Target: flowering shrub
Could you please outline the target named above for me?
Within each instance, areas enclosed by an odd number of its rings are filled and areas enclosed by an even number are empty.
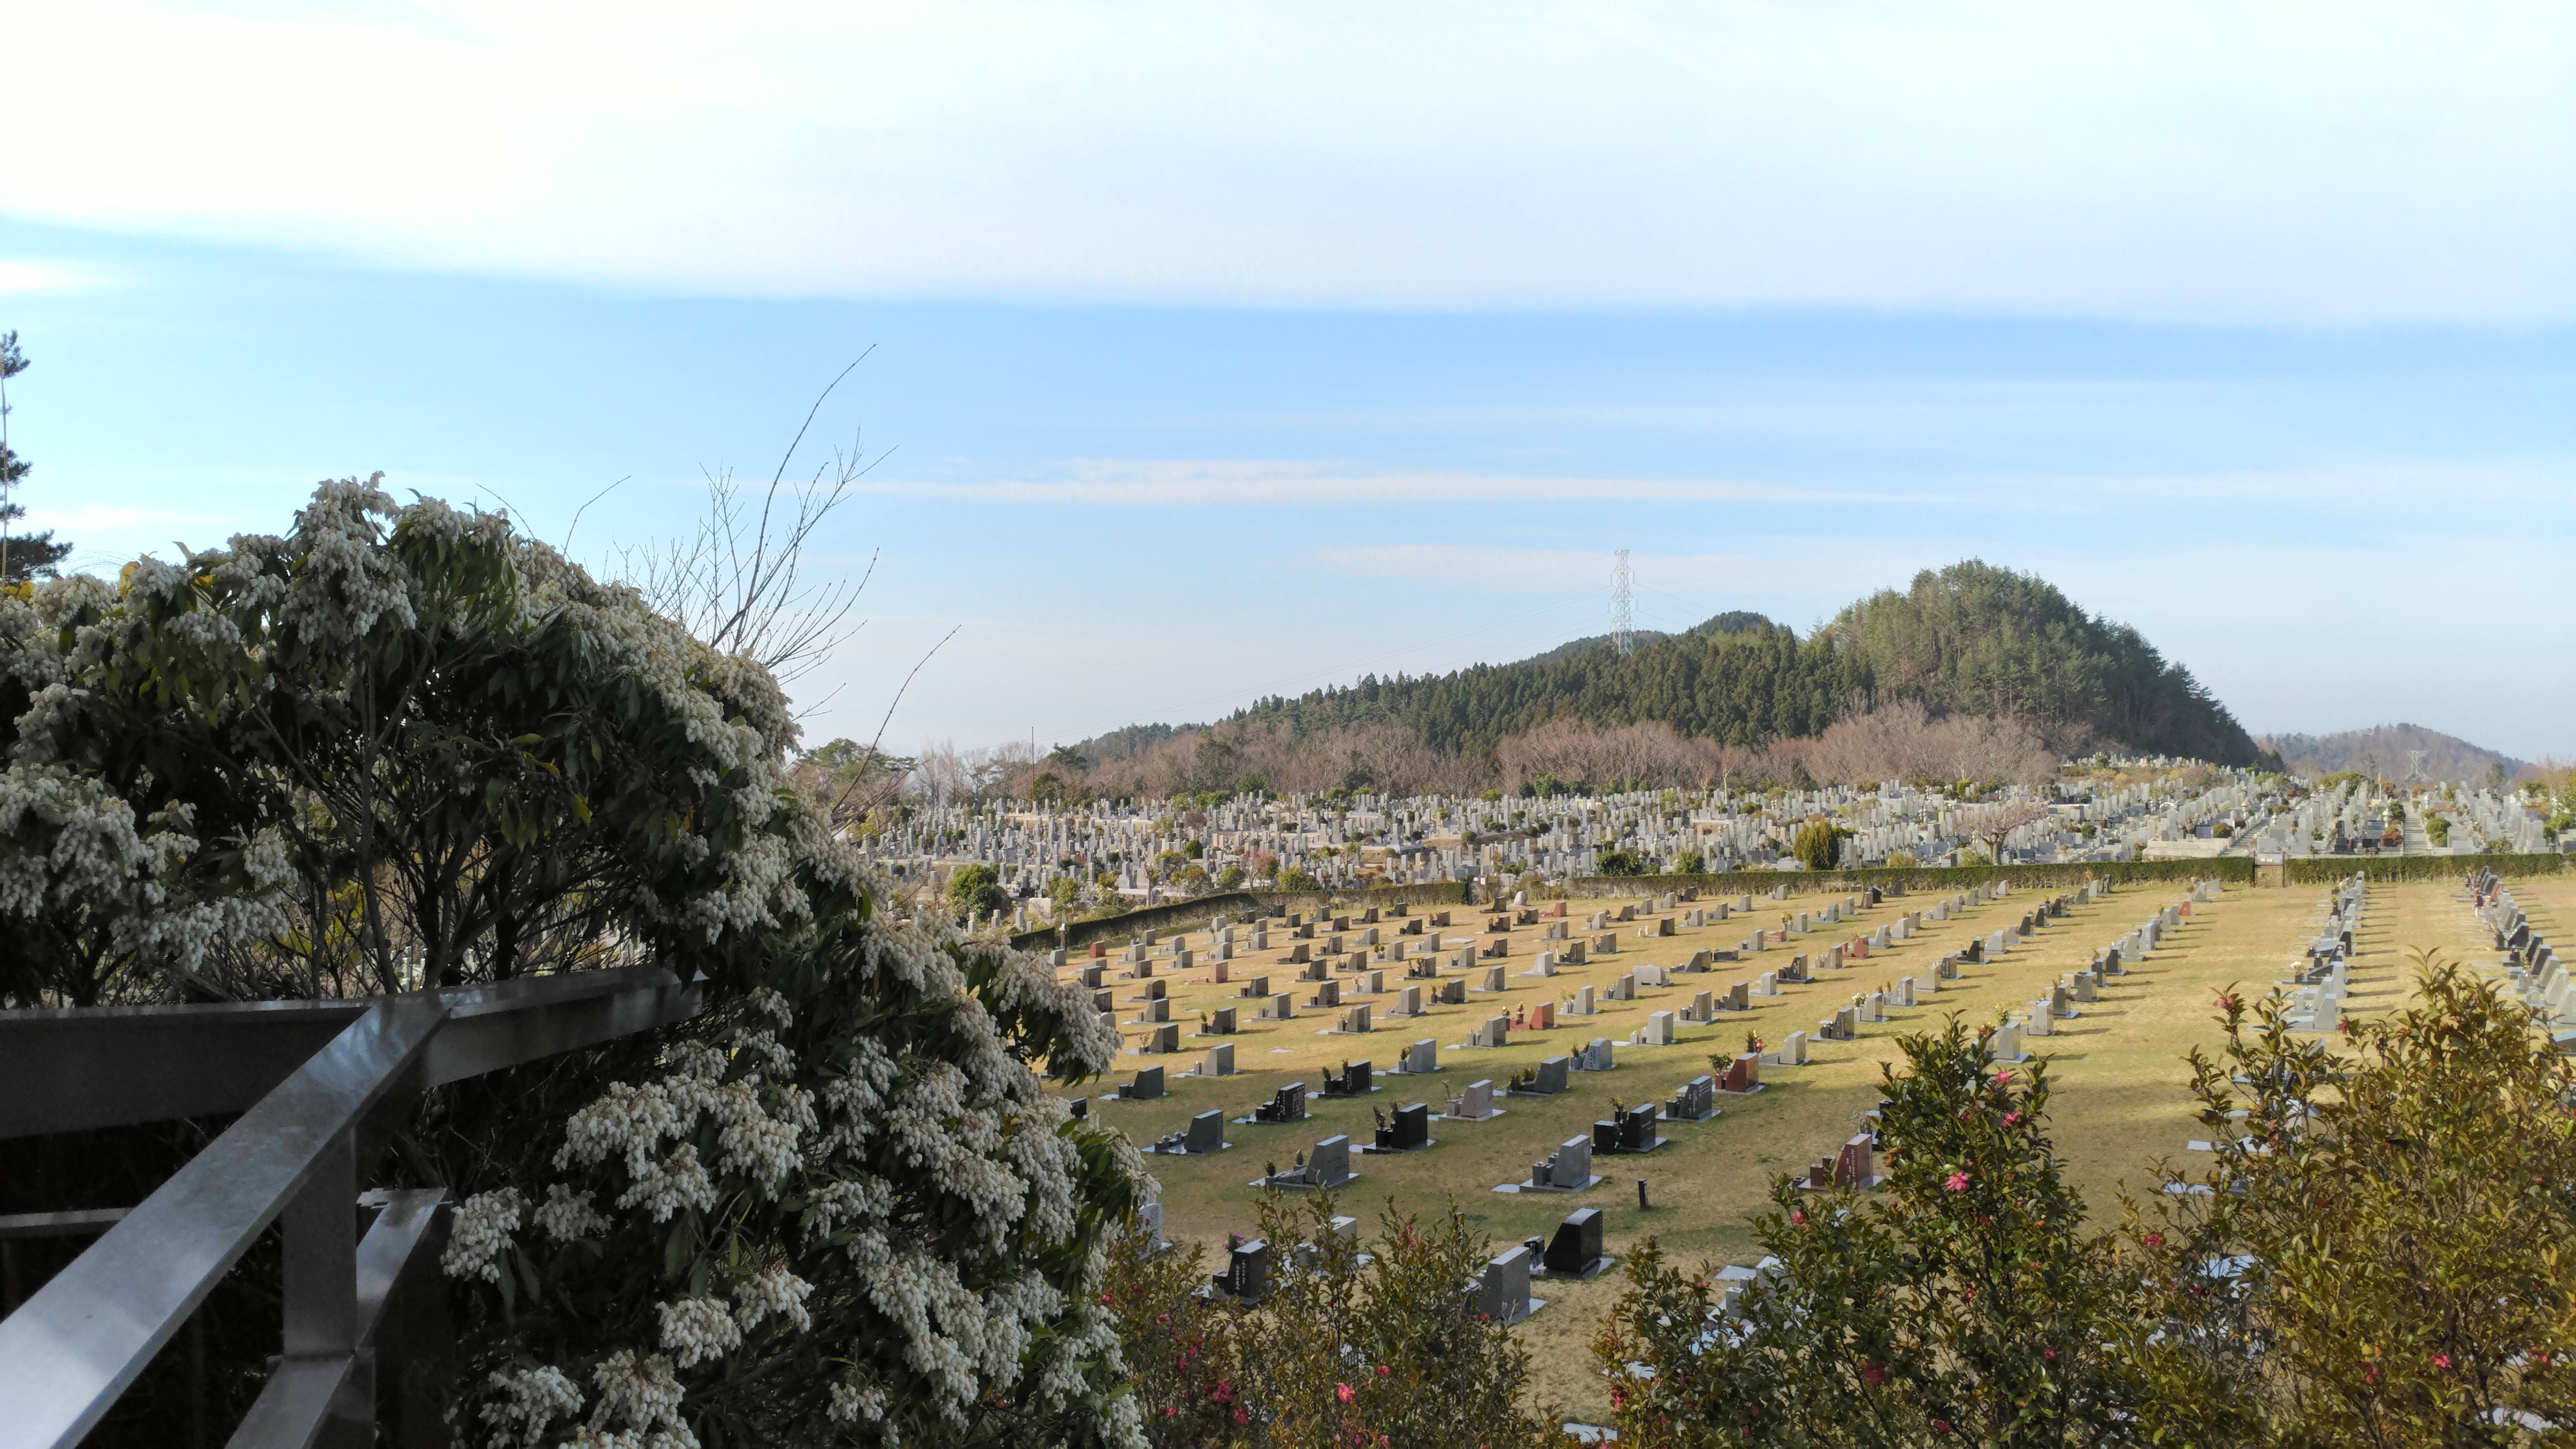
[[[1563,1416],[1524,1404],[1529,1358],[1503,1325],[1478,1316],[1473,1286],[1493,1247],[1454,1209],[1430,1222],[1386,1209],[1373,1241],[1335,1231],[1335,1200],[1327,1193],[1287,1199],[1274,1192],[1262,1205],[1261,1234],[1272,1250],[1271,1292],[1255,1307],[1198,1296],[1200,1251],[1194,1247],[1147,1255],[1137,1240],[1119,1251],[1109,1281],[1128,1357],[1139,1368],[1145,1437],[1159,1449],[1313,1449],[1405,1446],[1409,1449],[1526,1449],[1565,1442],[1554,1426]]]
[[[2334,1041],[2291,1033],[2279,998],[2223,1000],[2224,1051],[2191,1055],[2200,1115],[2218,1149],[2212,1168],[2167,1176],[2171,1190],[2131,1213],[2129,1267],[2147,1291],[2140,1313],[2166,1326],[2147,1365],[2160,1381],[2151,1424],[2168,1436],[2315,1443],[2448,1444],[2524,1442],[2534,1422],[2576,1425],[2576,1294],[2564,1246],[2576,1237],[2576,1063],[2556,1052],[2527,1009],[2440,955],[2415,952],[2415,1003],[2383,1017],[2357,1019]]]
[[[1071,1118],[1032,1069],[1078,1078],[1105,1069],[1116,1047],[1082,995],[1021,954],[884,918],[881,888],[789,781],[793,720],[776,682],[750,658],[715,654],[626,588],[600,584],[495,517],[393,501],[372,482],[323,484],[286,538],[245,536],[172,565],[138,561],[114,587],[76,578],[0,593],[0,720],[11,721],[0,805],[0,1005],[56,1005],[180,996],[344,996],[651,960],[700,985],[707,1007],[695,1020],[429,1093],[377,1176],[446,1185],[460,1200],[441,1265],[457,1297],[465,1372],[448,1419],[457,1438],[500,1445],[1138,1443],[1117,1333],[1097,1295],[1110,1239],[1147,1179],[1124,1140]]]
[[[1804,1192],[1782,1177],[1755,1232],[1775,1271],[1747,1292],[1735,1317],[1722,1316],[1713,1272],[1684,1273],[1650,1242],[1629,1259],[1630,1285],[1596,1344],[1612,1388],[1621,1442],[1648,1445],[1756,1444],[2087,1443],[2115,1437],[2137,1393],[2117,1319],[2093,1308],[2122,1298],[2108,1245],[2081,1232],[2082,1204],[2066,1185],[2042,1127],[2050,1087],[2044,1063],[2003,1069],[1991,1059],[1989,1031],[1970,1036],[1954,1016],[1942,1034],[1902,1038],[1905,1064],[1886,1068],[1882,1125],[1887,1183],[1875,1193]]]

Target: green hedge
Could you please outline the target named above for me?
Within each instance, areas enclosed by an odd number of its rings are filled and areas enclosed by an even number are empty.
[[[1847,891],[1868,885],[1900,885],[1910,893],[1954,891],[2001,880],[2016,886],[2041,887],[2073,886],[2089,879],[2103,879],[2118,884],[2219,878],[2236,885],[2250,885],[2254,866],[2249,857],[2231,856],[2191,860],[2139,862],[2093,862],[1933,868],[1872,868],[1819,872],[1744,871],[1710,874],[1575,878],[1560,894],[1572,897],[1611,897],[1655,894],[1689,887],[1709,896],[1759,894],[1785,884],[1798,893]]]
[[[1242,918],[1273,909],[1351,911],[1394,904],[1439,906],[1465,904],[1468,888],[1461,881],[1324,892],[1232,891],[1134,910],[1116,916],[1076,921],[1065,928],[1061,939],[1053,926],[1012,936],[1013,946],[1029,950],[1083,947],[1098,939],[1127,939],[1151,931],[1158,933],[1206,926],[1219,916]]]
[[[2458,881],[2477,868],[2491,868],[2502,877],[2517,878],[2558,874],[2567,869],[2567,857],[2553,853],[2491,854],[2460,856],[2298,857],[2285,861],[2287,882],[2294,885],[2330,884],[2360,870],[2372,882],[2393,883],[2432,880]]]

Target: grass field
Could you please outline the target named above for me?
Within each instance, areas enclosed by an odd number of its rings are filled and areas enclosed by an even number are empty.
[[[1599,992],[1638,964],[1678,965],[1700,948],[1734,948],[1757,922],[1777,927],[1781,913],[1820,909],[1829,896],[1756,901],[1757,913],[1658,939],[1620,925],[1619,952],[1540,980],[1523,976],[1542,945],[1535,925],[1512,931],[1504,991],[1363,1035],[1323,1035],[1336,1013],[1257,1023],[1236,991],[1246,975],[1265,974],[1302,1004],[1313,991],[1279,948],[1231,963],[1232,983],[1212,984],[1203,966],[1168,984],[1186,1050],[1178,1056],[1122,1055],[1121,1081],[1139,1065],[1165,1064],[1170,1093],[1159,1102],[1104,1101],[1113,1081],[1085,1084],[1094,1115],[1146,1144],[1213,1106],[1244,1117],[1285,1081],[1307,1082],[1313,1118],[1295,1126],[1228,1125],[1229,1151],[1203,1157],[1153,1156],[1171,1237],[1216,1243],[1253,1225],[1262,1168],[1337,1132],[1368,1142],[1375,1108],[1428,1100],[1436,1112],[1457,1090],[1606,1036],[1619,1044],[1614,1072],[1574,1075],[1572,1090],[1554,1098],[1508,1098],[1504,1116],[1481,1122],[1432,1121],[1433,1149],[1411,1155],[1354,1157],[1359,1178],[1341,1194],[1341,1210],[1372,1220],[1380,1210],[1436,1211],[1452,1198],[1498,1246],[1545,1233],[1577,1206],[1605,1209],[1612,1252],[1651,1235],[1686,1259],[1751,1260],[1749,1217],[1763,1207],[1772,1179],[1833,1151],[1877,1101],[1882,1064],[1899,1058],[1898,1036],[1937,1029],[1950,1012],[1973,1024],[2027,1005],[2109,942],[2186,893],[2179,884],[2122,888],[2050,925],[2004,958],[1978,966],[1851,1042],[1815,1042],[1808,1067],[1766,1070],[1764,1092],[1720,1099],[1716,1121],[1666,1125],[1672,1145],[1643,1158],[1596,1158],[1609,1181],[1583,1194],[1496,1194],[1495,1184],[1524,1180],[1530,1163],[1609,1112],[1611,1099],[1660,1100],[1756,1032],[1771,1046],[1861,993],[1911,974],[1923,989],[1939,956],[2018,920],[2057,892],[2019,891],[1931,923],[1911,939],[1709,1025],[1683,1024],[1678,1045],[1646,1049],[1623,1044],[1648,1015],[1808,955],[1947,897],[1899,897],[1762,953],[1570,1021],[1551,1031],[1516,1032],[1503,1049],[1464,1049],[1471,1027],[1528,1002],[1568,1000],[1587,981]],[[2183,1056],[2193,1045],[2216,1048],[2215,997],[2231,985],[2257,996],[2282,977],[2317,929],[2324,889],[2226,890],[2050,1036],[2024,1045],[2051,1064],[2054,1140],[2098,1221],[2117,1218],[2119,1190],[2152,1191],[2156,1164],[2195,1136]],[[2400,1004],[2407,988],[2407,947],[2492,959],[2455,884],[2379,886],[2355,945],[2350,1012],[2365,1016]],[[1615,1272],[1589,1283],[1541,1285],[1550,1306],[1517,1330],[1536,1352],[1538,1393],[1581,1417],[1605,1414],[1587,1343],[1621,1283]],[[1234,1077],[1185,1078],[1198,1008],[1243,1005]],[[2517,898],[2552,937],[2560,915],[2576,921],[2576,881],[2517,885]],[[1321,1099],[1323,1075],[1347,1058],[1374,1061],[1382,1088],[1365,1101]],[[1383,1076],[1404,1045],[1427,1036],[1440,1042],[1440,1073],[1429,1078]],[[1481,940],[1485,912],[1453,908],[1450,941]],[[1587,915],[1618,902],[1570,902],[1569,919],[1578,938]],[[1123,1016],[1134,1017],[1137,983],[1114,978]],[[1647,1182],[1651,1209],[1637,1209],[1637,1180]]]

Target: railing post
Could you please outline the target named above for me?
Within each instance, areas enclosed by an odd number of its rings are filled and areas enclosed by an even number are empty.
[[[344,1127],[320,1156],[310,1177],[282,1214],[283,1260],[284,1357],[289,1365],[301,1360],[314,1366],[345,1362],[348,1367],[316,1443],[322,1446],[370,1444],[374,1402],[372,1354],[361,1353],[357,1274],[355,1127]]]

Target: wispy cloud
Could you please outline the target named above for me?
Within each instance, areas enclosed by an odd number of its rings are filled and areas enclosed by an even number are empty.
[[[94,271],[46,263],[0,257],[0,296],[53,294],[91,289],[109,284],[109,279]]]
[[[1556,503],[1590,501],[1705,503],[1738,502],[1816,503],[1917,501],[1921,495],[1813,488],[1775,483],[1573,475],[1535,475],[1450,471],[1380,471],[1298,461],[1108,461],[1077,463],[1060,477],[961,482],[870,478],[857,489],[879,495],[1022,504],[1169,506],[1325,506],[1441,502]]]

